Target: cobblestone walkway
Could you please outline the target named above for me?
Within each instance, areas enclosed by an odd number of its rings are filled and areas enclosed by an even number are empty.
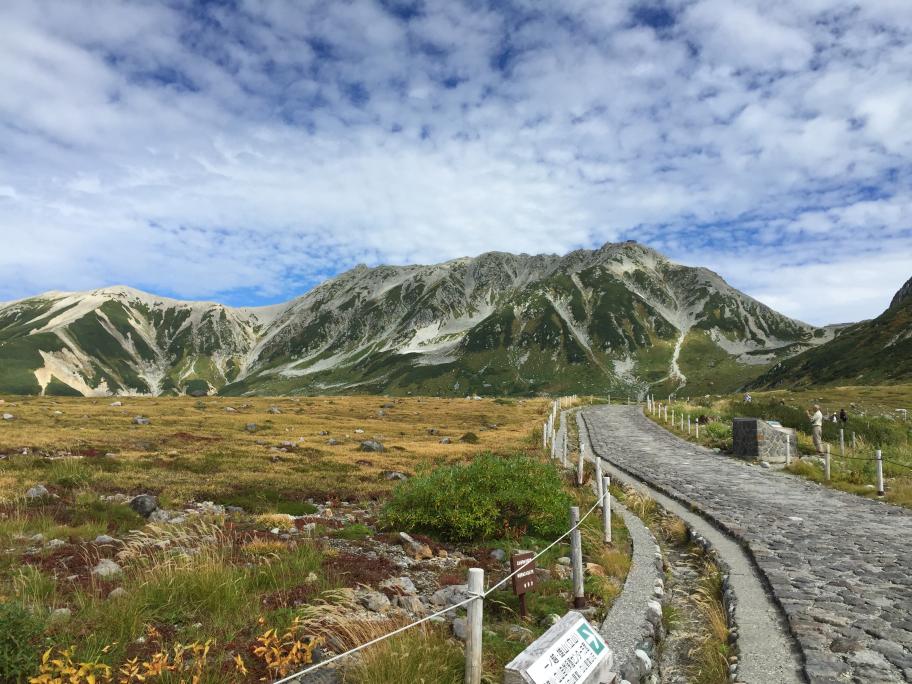
[[[783,610],[802,651],[806,674],[811,682],[854,682],[861,683],[912,682],[912,511],[825,488],[804,480],[753,466],[682,441],[643,416],[638,407],[602,406],[584,410],[594,452],[712,520],[747,548]]]

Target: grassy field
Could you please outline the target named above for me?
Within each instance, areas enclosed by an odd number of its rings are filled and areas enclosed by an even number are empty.
[[[818,388],[795,391],[782,390],[752,393],[752,403],[744,403],[743,395],[691,397],[687,400],[669,402],[669,419],[673,408],[676,416],[689,415],[694,419],[702,415],[710,418],[709,424],[701,427],[700,444],[726,451],[731,450],[731,419],[736,416],[749,416],[775,420],[798,431],[798,448],[803,455],[814,455],[814,449],[806,412],[814,403],[819,404],[826,417],[845,408],[849,418],[844,429],[846,458],[840,456],[839,430],[842,425],[826,420],[823,427],[823,439],[831,447],[831,479],[826,481],[822,466],[814,460],[796,461],[787,469],[793,473],[842,490],[869,497],[877,496],[875,463],[870,460],[880,448],[884,459],[885,501],[912,508],[912,418],[903,420],[896,408],[912,408],[912,385],[864,386]],[[694,431],[681,430],[679,421],[673,426],[651,416],[664,427],[691,441],[698,441]],[[855,449],[851,448],[853,432],[855,436]]]
[[[333,653],[404,624],[408,617],[397,611],[366,614],[363,599],[384,580],[414,571],[422,594],[464,581],[468,566],[485,566],[491,579],[503,575],[505,565],[491,560],[491,549],[542,548],[550,539],[527,534],[521,524],[486,537],[451,544],[444,536],[412,534],[431,556],[402,568],[408,551],[395,529],[384,526],[384,508],[395,488],[428,476],[435,468],[475,462],[482,453],[542,460],[540,427],[548,406],[545,400],[400,398],[359,396],[303,398],[87,398],[5,397],[0,412],[14,416],[0,424],[0,682],[50,682],[75,671],[72,681],[235,682],[261,681],[301,669],[319,640]],[[531,621],[519,622],[515,597],[504,591],[493,596],[486,611],[485,668],[491,681],[497,681],[503,665],[545,628],[543,618],[567,608],[571,589],[556,560],[569,549],[559,544],[538,565],[553,574],[530,600]],[[462,647],[446,630],[433,626],[378,647],[345,673],[346,681],[461,681]],[[604,549],[599,540],[597,514],[584,527],[584,554],[606,572],[586,579],[594,603],[604,611],[619,593],[629,565],[629,542],[621,522],[615,519],[615,546]],[[140,492],[155,495],[166,516],[160,520],[141,518],[126,503]],[[555,494],[589,508],[592,496],[557,477]],[[383,443],[383,453],[360,449],[365,439]],[[29,500],[25,492],[38,484],[49,494]],[[108,562],[118,567],[110,576],[98,571]],[[51,650],[39,674],[39,661],[45,649]],[[526,631],[510,630],[520,622]]]

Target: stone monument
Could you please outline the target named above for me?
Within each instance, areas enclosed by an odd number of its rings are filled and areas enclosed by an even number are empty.
[[[797,435],[794,429],[784,427],[772,421],[766,421],[756,418],[734,418],[732,437],[734,455],[744,458],[756,459],[770,463],[786,463],[788,453],[794,459],[797,455]]]

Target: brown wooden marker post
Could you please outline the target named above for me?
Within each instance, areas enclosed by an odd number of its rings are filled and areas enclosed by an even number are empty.
[[[525,598],[526,593],[534,589],[537,584],[537,577],[535,573],[536,565],[534,558],[534,553],[530,551],[519,551],[512,554],[510,559],[511,569],[511,574],[515,572],[512,579],[513,590],[519,599],[520,614],[522,618],[527,618],[527,610]]]

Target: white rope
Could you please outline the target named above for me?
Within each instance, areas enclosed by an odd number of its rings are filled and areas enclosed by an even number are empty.
[[[408,624],[347,651],[315,664],[303,670],[273,682],[273,684],[284,684],[359,651],[418,625],[450,612],[480,598],[484,598],[500,587],[523,569],[530,563],[536,560],[576,530],[610,493],[606,490],[603,495],[576,524],[528,561],[494,585],[481,595],[474,595],[454,605]]]

